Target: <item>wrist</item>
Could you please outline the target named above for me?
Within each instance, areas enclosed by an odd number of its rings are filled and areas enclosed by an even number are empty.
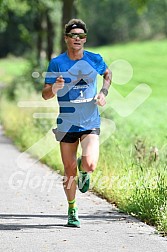
[[[100,91],[100,93],[103,93],[106,97],[108,94],[108,90],[106,88],[102,88]]]
[[[52,89],[52,93],[55,95],[57,93],[58,89],[56,85],[54,84],[53,83]]]

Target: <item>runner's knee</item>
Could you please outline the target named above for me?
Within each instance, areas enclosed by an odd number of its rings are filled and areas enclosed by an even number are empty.
[[[73,176],[74,178],[76,176],[77,172],[77,165],[76,161],[73,162],[64,164],[64,170],[65,176],[69,178]]]
[[[96,168],[96,164],[97,166],[96,162],[89,162],[85,160],[86,161],[82,162],[83,168],[86,172],[93,172]]]

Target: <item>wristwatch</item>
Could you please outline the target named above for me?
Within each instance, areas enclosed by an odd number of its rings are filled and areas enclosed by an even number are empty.
[[[108,94],[108,90],[106,88],[103,88],[99,91],[102,92],[106,97]]]

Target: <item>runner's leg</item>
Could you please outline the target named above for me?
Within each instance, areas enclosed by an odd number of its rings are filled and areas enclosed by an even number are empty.
[[[96,168],[99,156],[99,136],[95,134],[89,134],[87,135],[83,135],[81,138],[82,157],[82,166],[84,171],[89,172],[93,172],[95,169]]]
[[[76,183],[75,178],[77,174],[77,163],[76,159],[77,153],[77,149],[79,141],[72,143],[60,142],[60,147],[62,160],[64,167],[64,180],[63,182],[64,188],[67,198],[68,201],[71,201],[75,199],[76,191]]]

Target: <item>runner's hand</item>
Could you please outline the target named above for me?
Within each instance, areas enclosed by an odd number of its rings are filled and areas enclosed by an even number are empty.
[[[96,104],[100,106],[104,106],[106,103],[106,99],[105,95],[101,92],[100,93],[96,95],[94,99],[96,100]]]
[[[62,75],[60,75],[56,80],[56,81],[53,85],[52,87],[52,91],[55,95],[56,94],[58,90],[63,88],[64,86],[64,80]]]

